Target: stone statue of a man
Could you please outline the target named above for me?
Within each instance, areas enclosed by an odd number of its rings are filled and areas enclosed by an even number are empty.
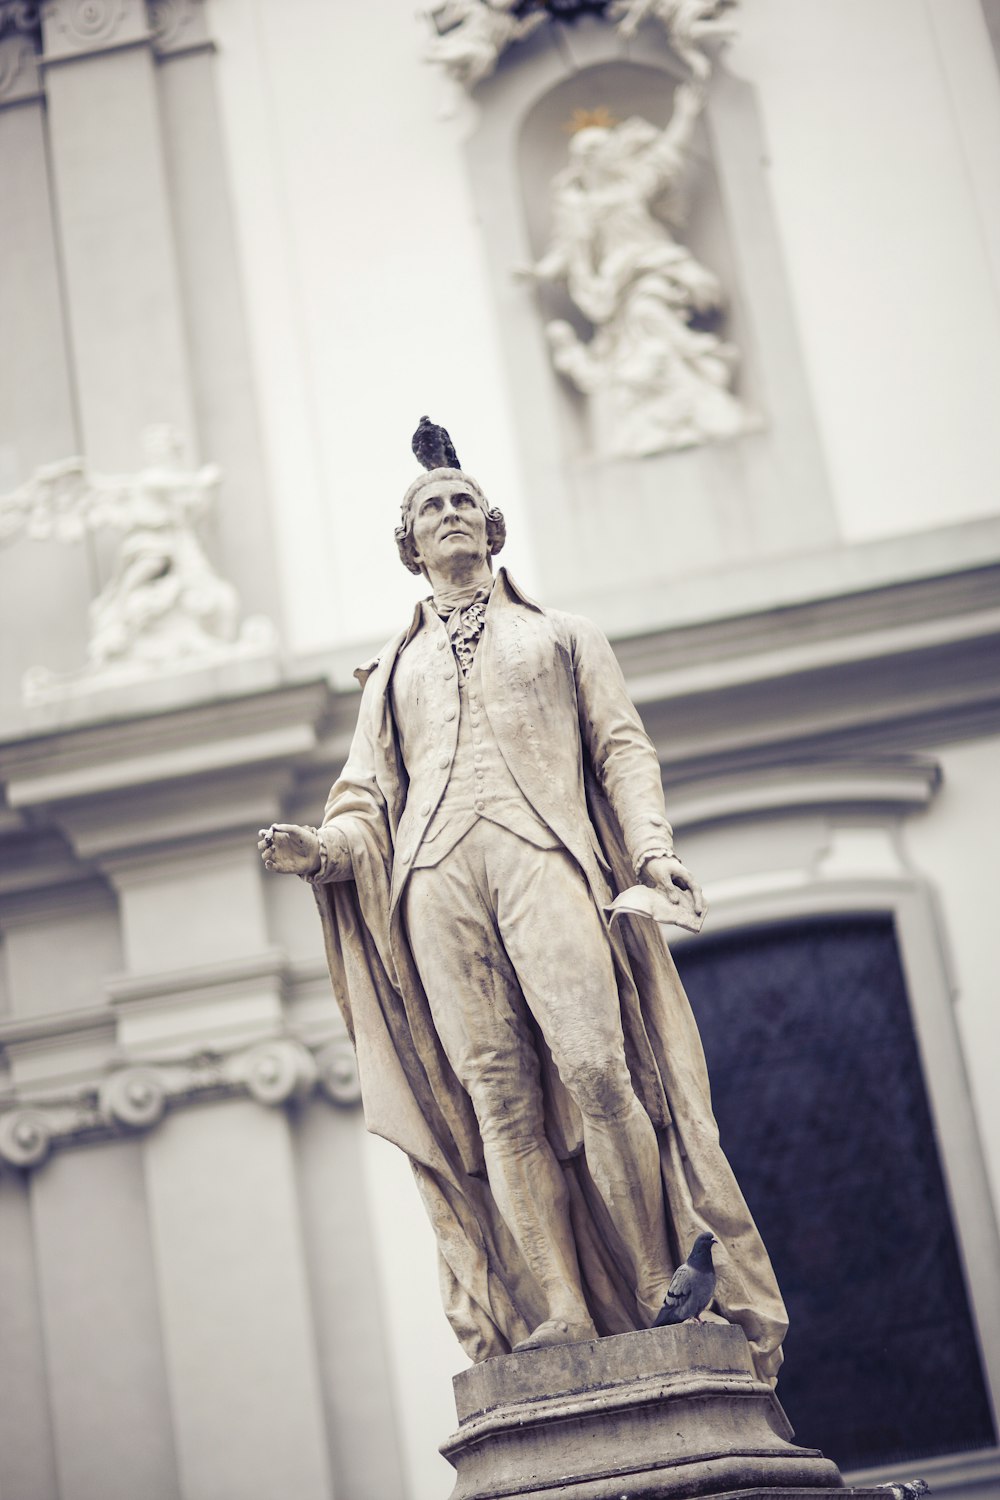
[[[261,832],[260,849],[268,870],[303,874],[312,884],[321,910],[333,985],[356,1045],[367,1124],[406,1150],[438,1238],[446,1311],[471,1358],[643,1328],[657,1315],[674,1267],[702,1230],[718,1237],[716,1313],[744,1327],[762,1376],[774,1379],[787,1322],[768,1258],[718,1141],[700,1041],[669,953],[655,927],[629,922],[609,932],[601,907],[638,877],[673,901],[701,908],[701,892],[673,849],[656,752],[643,729],[609,645],[595,625],[534,604],[492,560],[505,541],[504,519],[458,462],[446,433],[423,419],[413,446],[428,469],[406,493],[397,542],[406,567],[425,576],[433,592],[376,660],[359,671],[364,690],[354,743],[318,830],[284,825]]]

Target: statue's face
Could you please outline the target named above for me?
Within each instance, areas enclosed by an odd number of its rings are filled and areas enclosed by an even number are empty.
[[[414,510],[412,536],[417,561],[425,568],[433,572],[447,570],[450,563],[457,558],[478,557],[485,560],[487,552],[486,516],[479,503],[460,480],[454,479],[428,485],[417,493],[413,503]]]

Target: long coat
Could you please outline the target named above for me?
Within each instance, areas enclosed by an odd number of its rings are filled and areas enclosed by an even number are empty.
[[[548,1314],[489,1190],[476,1116],[441,1047],[407,939],[399,900],[421,837],[446,787],[457,740],[458,689],[450,654],[439,654],[420,605],[411,624],[360,675],[364,688],[358,725],[347,763],[328,800],[323,824],[334,823],[350,848],[354,879],[315,885],[333,986],[356,1048],[367,1127],[406,1151],[437,1236],[444,1306],[459,1340],[474,1360],[506,1352]],[[634,882],[633,860],[664,843],[666,825],[659,766],[607,641],[590,621],[537,607],[500,570],[488,607],[479,650],[484,708],[507,766],[529,804],[578,863],[599,906]],[[691,1011],[666,945],[655,929],[632,922],[610,936],[632,1083],[657,1131],[671,1251],[679,1263],[699,1232],[708,1229],[719,1239],[717,1306],[723,1316],[744,1326],[760,1376],[774,1380],[787,1321],[770,1262],[718,1140],[703,1052]],[[547,1133],[565,1172],[585,1296],[600,1334],[617,1333],[641,1326],[620,1243],[587,1171],[579,1115],[548,1056],[541,1056]],[[408,747],[405,765],[393,705],[405,693],[407,720],[423,705],[429,724],[442,727],[427,753]]]

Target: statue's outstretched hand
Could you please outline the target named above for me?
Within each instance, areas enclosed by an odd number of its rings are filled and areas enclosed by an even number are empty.
[[[656,856],[645,863],[642,869],[642,879],[647,883],[661,890],[671,902],[677,903],[690,900],[696,915],[704,912],[704,897],[701,889],[688,869],[676,856]]]
[[[274,873],[314,874],[320,869],[321,859],[319,839],[314,829],[296,825],[274,824],[268,828],[259,830],[258,846],[265,868]]]

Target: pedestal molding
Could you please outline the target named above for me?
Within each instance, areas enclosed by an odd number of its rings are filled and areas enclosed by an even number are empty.
[[[731,1492],[758,1493],[774,1485],[784,1492],[833,1494],[842,1484],[837,1467],[816,1450],[791,1444],[792,1430],[771,1386],[756,1377],[744,1333],[734,1325],[714,1322],[644,1330],[581,1343],[522,1352],[487,1360],[454,1378],[459,1428],[440,1448],[458,1473],[452,1500],[621,1500],[689,1500]]]

